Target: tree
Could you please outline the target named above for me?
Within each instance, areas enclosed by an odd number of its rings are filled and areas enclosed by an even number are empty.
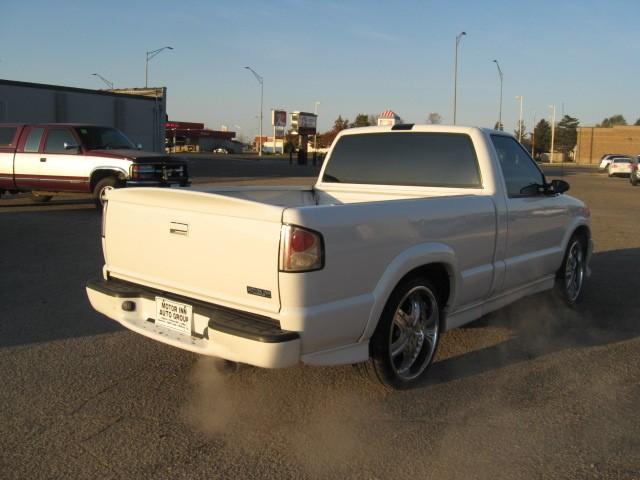
[[[360,113],[356,117],[354,121],[350,126],[351,127],[364,127],[368,126],[373,125],[370,121],[369,119],[369,115]]]
[[[378,116],[374,114],[369,114],[368,118],[369,122],[369,124],[373,126],[377,125],[377,122]]]
[[[623,115],[619,114],[617,114],[610,117],[604,119],[601,123],[596,126],[601,127],[612,127],[616,125],[627,125],[627,122]]]
[[[333,132],[337,133],[342,130],[349,128],[349,123],[348,119],[343,119],[340,114],[337,119],[334,122],[334,126],[332,130]]]
[[[551,137],[551,127],[548,121],[542,118],[537,124],[534,129],[534,143],[535,153],[548,152],[550,151]]]
[[[519,120],[518,123],[519,123],[518,127],[514,131],[514,136],[519,139],[520,139],[521,144],[525,139],[526,135],[526,128],[524,122]]]
[[[427,121],[428,124],[440,124],[442,121],[442,117],[439,113],[435,112],[431,112],[428,116]]]
[[[575,147],[577,140],[577,128],[579,124],[579,120],[568,115],[564,115],[562,119],[558,123],[556,129],[555,148],[563,153],[567,153]]]
[[[640,118],[638,118],[634,124],[634,126],[640,126]]]

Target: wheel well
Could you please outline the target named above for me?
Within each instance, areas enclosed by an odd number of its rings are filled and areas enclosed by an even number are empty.
[[[119,180],[123,180],[124,176],[121,172],[113,170],[98,170],[92,174],[90,183],[90,187],[91,191],[93,191],[97,183],[104,179],[104,178],[113,177]]]
[[[432,263],[417,268],[409,272],[403,277],[402,281],[410,277],[416,276],[428,278],[433,283],[437,290],[438,299],[442,307],[445,307],[450,297],[451,291],[451,280],[448,268],[445,263]]]
[[[572,237],[577,236],[581,238],[584,247],[587,247],[587,243],[591,235],[590,230],[587,226],[583,225],[581,225],[573,232]]]

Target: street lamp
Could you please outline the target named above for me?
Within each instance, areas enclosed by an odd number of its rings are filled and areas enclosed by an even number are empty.
[[[521,144],[522,140],[522,135],[523,125],[522,127],[523,119],[522,117],[523,113],[523,96],[520,95],[515,97],[516,99],[520,101],[520,110],[519,114],[518,131],[518,140]]]
[[[498,62],[499,61],[495,59],[492,61],[496,64],[500,80],[500,88],[499,109],[499,113],[498,128],[499,130],[503,130],[502,122],[501,120],[502,104],[503,82],[503,73]]]
[[[259,127],[259,149],[258,154],[260,158],[262,155],[262,147],[263,125],[263,77],[258,74],[255,70],[248,66],[243,67],[250,71],[255,77],[259,83],[261,88],[260,101],[260,115],[259,120],[260,118]],[[274,139],[274,146],[275,144],[275,137]]]
[[[149,51],[146,52],[145,78],[145,88],[148,88],[148,67],[149,61],[163,51],[168,49],[169,50],[173,50],[173,47],[169,46],[166,46],[155,50]]]
[[[114,89],[114,84],[101,75],[97,73],[92,73],[93,76],[96,76],[102,80],[110,89]]]
[[[535,149],[534,151],[535,143],[535,138],[536,118],[536,112],[534,109],[533,114],[532,130],[531,137],[531,156],[535,158]]]
[[[317,120],[318,106],[322,103],[319,101],[315,101],[314,108],[314,113],[316,117],[316,130],[314,134],[314,164],[315,166],[315,161],[317,154],[317,130],[318,126],[317,124]]]
[[[552,130],[551,135],[551,139],[550,158],[550,163],[553,163],[554,142],[555,130],[555,121],[556,109],[555,105],[549,105],[549,107],[552,111],[552,115],[551,126]]]
[[[458,47],[462,36],[466,36],[466,32],[464,31],[456,36],[455,47],[455,51],[454,74],[454,94],[453,117],[453,124],[456,125],[457,101],[457,84],[458,62]]]

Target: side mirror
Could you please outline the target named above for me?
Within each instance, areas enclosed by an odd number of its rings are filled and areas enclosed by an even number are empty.
[[[68,142],[64,142],[64,144],[63,145],[65,150],[75,150],[77,153],[79,150],[79,145],[72,143]]]
[[[553,193],[561,194],[569,190],[570,186],[568,182],[567,182],[563,180],[555,179],[551,181],[551,185]]]
[[[138,143],[136,146],[136,147],[138,150],[142,150],[143,147],[141,143]]]

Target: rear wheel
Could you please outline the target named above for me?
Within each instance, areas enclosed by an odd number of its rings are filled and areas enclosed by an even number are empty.
[[[562,264],[556,275],[556,284],[555,288],[556,294],[560,299],[570,307],[574,307],[579,300],[582,293],[586,271],[586,258],[587,250],[585,238],[581,235],[573,235],[568,244],[563,260]]]
[[[421,277],[412,277],[399,284],[391,295],[384,309],[370,344],[370,361],[363,366],[371,376],[388,388],[403,389],[415,386],[420,380],[433,360],[439,340],[441,307],[438,298],[438,292],[428,279]]]
[[[94,188],[93,192],[93,196],[96,207],[101,210],[103,207],[106,200],[106,197],[109,191],[120,186],[118,179],[114,177],[106,177],[97,182]]]
[[[46,203],[50,201],[54,197],[51,195],[43,195],[37,192],[31,192],[31,199],[36,202],[41,203]]]

